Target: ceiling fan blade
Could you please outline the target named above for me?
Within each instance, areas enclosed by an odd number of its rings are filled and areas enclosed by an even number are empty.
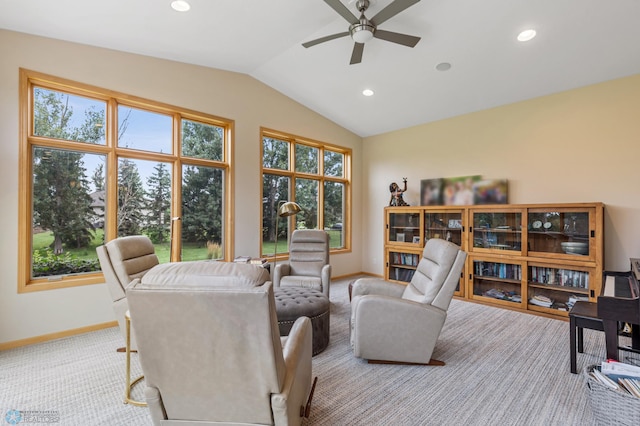
[[[412,48],[420,41],[420,37],[413,36],[399,33],[377,29],[374,33],[374,37],[380,39],[391,42],[407,46]]]
[[[343,37],[349,35],[349,34],[348,30],[347,32],[339,33],[323,37],[310,41],[306,42],[301,45],[305,47],[306,48],[308,48],[321,43],[335,39]]]
[[[359,21],[359,19],[351,13],[347,7],[339,0],[325,0],[326,3],[346,20],[352,24],[357,24]]]
[[[420,1],[421,0],[396,0],[375,15],[370,21],[376,26],[381,24],[396,15],[403,11],[409,7]]]
[[[350,65],[360,63],[362,59],[363,51],[364,47],[364,43],[359,43],[355,42],[354,47],[351,58]]]

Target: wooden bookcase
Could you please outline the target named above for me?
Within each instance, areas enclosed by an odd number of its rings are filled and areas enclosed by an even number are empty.
[[[431,238],[444,238],[457,244],[468,253],[466,264],[455,296],[477,302],[531,312],[547,316],[566,317],[571,304],[576,300],[596,301],[602,286],[604,230],[604,205],[600,203],[567,203],[563,204],[542,204],[424,207],[385,207],[385,279],[405,283],[409,282],[416,268],[426,241]]]

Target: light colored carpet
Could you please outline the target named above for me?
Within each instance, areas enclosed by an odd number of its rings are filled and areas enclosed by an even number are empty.
[[[331,340],[327,350],[313,358],[314,374],[319,377],[310,418],[303,423],[310,425],[594,425],[581,375],[569,373],[569,326],[567,322],[455,300],[433,356],[448,363],[443,367],[435,367],[368,364],[353,357],[348,341],[349,306],[347,292],[348,280],[333,281],[331,292]],[[123,342],[117,328],[112,328],[54,341],[0,352],[0,423],[8,410],[58,411],[61,425],[151,425],[148,409],[122,404],[126,355],[114,352]],[[604,334],[585,329],[585,354],[578,354],[578,367],[599,362],[604,356]],[[134,374],[141,373],[135,354],[132,361]],[[138,385],[133,396],[140,398],[143,390]]]

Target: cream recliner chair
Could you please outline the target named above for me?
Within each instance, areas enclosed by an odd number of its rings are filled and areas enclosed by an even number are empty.
[[[288,337],[282,341],[279,333],[272,284],[267,273],[260,266],[217,262],[186,262],[186,265],[161,265],[127,288],[127,295],[138,344],[138,353],[146,383],[145,395],[154,426],[224,425],[298,425],[308,413],[312,371],[312,332],[310,319],[304,316],[296,320]]]
[[[145,236],[127,236],[112,240],[96,248],[98,257],[105,280],[113,301],[113,308],[124,340],[126,339],[125,314],[128,308],[125,289],[134,279],[140,278],[153,267],[159,264],[154,247],[150,239]],[[131,343],[131,349],[136,350],[136,342],[132,334]]]
[[[322,230],[296,230],[292,233],[289,248],[289,264],[283,263],[276,265],[273,276],[274,287],[294,286],[311,288],[323,292],[329,299],[331,271],[329,252],[329,234]]]
[[[363,278],[355,281],[352,288],[350,341],[355,356],[372,362],[377,361],[439,365],[445,365],[440,361],[430,359],[445,321],[449,305],[456,287],[460,279],[466,257],[466,253],[453,243],[440,239],[430,239],[425,246],[422,256],[412,279],[408,285],[398,284],[375,278]]]

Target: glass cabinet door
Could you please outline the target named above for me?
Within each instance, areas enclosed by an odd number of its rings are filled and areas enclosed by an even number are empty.
[[[545,311],[564,311],[568,312],[576,301],[580,300],[589,301],[589,287],[591,278],[591,274],[587,269],[573,268],[565,268],[554,265],[542,265],[534,264],[528,266],[528,308],[532,310]]]
[[[528,252],[533,252],[537,255],[556,257],[560,255],[570,257],[585,257],[590,258],[594,256],[593,251],[595,247],[592,242],[593,241],[595,222],[593,209],[575,210],[560,209],[556,210],[552,209],[528,209],[527,228]]]
[[[483,260],[475,260],[474,258],[472,265],[473,270],[471,279],[472,291],[472,298],[487,298],[494,302],[509,305],[522,305],[522,264],[518,263]]]
[[[395,251],[390,250],[388,253],[387,264],[387,279],[406,283],[410,282],[414,274],[421,256],[420,254]]]
[[[438,238],[450,241],[462,247],[463,237],[463,220],[462,211],[425,211],[424,216],[424,244],[431,238]]]
[[[388,244],[406,244],[418,246],[421,244],[420,235],[421,215],[418,210],[404,212],[392,211],[388,211],[388,219],[387,223],[388,239]]]
[[[472,251],[495,250],[522,251],[522,215],[521,211],[472,211],[472,236],[473,240],[472,247]]]

